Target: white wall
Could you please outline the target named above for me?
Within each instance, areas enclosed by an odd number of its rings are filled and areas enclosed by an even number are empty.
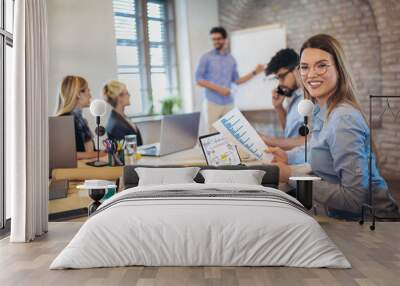
[[[117,71],[113,15],[112,0],[47,0],[48,18],[48,31],[50,60],[49,73],[49,116],[55,113],[58,97],[58,88],[64,76],[70,74],[82,76],[88,80],[92,93],[93,98],[97,98],[101,96],[101,90],[104,83],[108,80],[117,78]],[[94,119],[85,109],[86,116],[93,128]]]
[[[201,56],[212,48],[212,44],[209,36],[209,32],[212,27],[219,25],[218,12],[218,0],[175,0],[176,21],[177,33],[177,39],[178,43],[177,48],[179,71],[180,94],[184,97],[185,111],[189,112],[193,110],[197,111],[201,110],[202,90],[196,85],[194,75]]]
[[[47,0],[49,29],[48,31],[50,60],[49,75],[49,115],[54,115],[58,98],[58,87],[63,77],[68,74],[76,74],[85,77],[88,81],[94,98],[100,97],[103,83],[108,80],[117,77],[113,14],[112,0]],[[209,29],[219,24],[218,15],[218,0],[175,0],[177,51],[180,93],[183,98],[184,107],[187,112],[201,109],[202,91],[195,83],[194,76],[200,57],[206,52],[213,48],[209,36]],[[87,110],[85,115],[93,127],[94,120]]]
[[[195,72],[201,56],[212,48],[212,44],[209,36],[209,32],[212,27],[219,25],[218,10],[218,0],[175,0],[176,25],[178,65],[179,69],[179,85],[180,93],[183,98],[184,108],[185,112],[200,111],[202,108],[202,89],[197,86],[195,82]],[[199,134],[204,134],[208,132],[204,118],[203,116],[200,125]]]

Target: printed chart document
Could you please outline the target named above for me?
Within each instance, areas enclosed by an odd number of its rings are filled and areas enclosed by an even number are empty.
[[[219,132],[224,135],[227,140],[233,143],[243,150],[250,156],[258,160],[263,160],[269,163],[272,159],[272,155],[264,153],[264,151],[267,147],[267,146],[247,120],[239,110],[238,108],[234,108],[229,112],[213,124],[213,127]]]

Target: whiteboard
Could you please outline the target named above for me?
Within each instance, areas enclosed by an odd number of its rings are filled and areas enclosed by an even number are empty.
[[[273,56],[280,50],[286,48],[286,29],[284,25],[276,24],[271,25],[236,31],[231,34],[231,53],[237,62],[239,75],[242,76],[252,71],[257,64],[267,64]],[[235,105],[242,110],[249,110],[272,109],[271,91],[276,87],[277,83],[266,79],[264,72],[249,81],[234,88],[232,92],[235,98]]]

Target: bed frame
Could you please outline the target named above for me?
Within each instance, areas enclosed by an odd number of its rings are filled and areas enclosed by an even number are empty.
[[[272,165],[260,165],[258,166],[219,166],[221,167],[205,166],[199,168],[202,170],[209,169],[232,170],[262,170],[266,172],[262,180],[262,185],[267,187],[278,188],[279,182],[279,167]],[[125,166],[123,170],[123,178],[122,176],[123,189],[135,187],[138,185],[139,179],[138,175],[134,169],[139,167],[154,168],[181,168],[184,166],[172,165],[153,166],[145,165],[135,165],[133,166]],[[199,172],[194,180],[198,183],[204,183],[204,178]]]

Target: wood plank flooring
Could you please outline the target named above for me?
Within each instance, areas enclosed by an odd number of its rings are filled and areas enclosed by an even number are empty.
[[[189,285],[210,286],[214,285],[241,286],[284,285],[378,285],[387,286],[400,285],[400,223],[392,222],[378,222],[376,232],[371,232],[368,228],[368,224],[360,227],[358,223],[348,222],[340,222],[328,220],[319,222],[331,238],[343,252],[352,264],[353,268],[348,270],[336,269],[314,269],[279,267],[133,267],[78,270],[48,270],[48,266],[55,257],[66,245],[81,226],[83,222],[60,222],[50,223],[50,229],[48,234],[29,244],[10,244],[7,238],[0,241],[0,286],[35,285],[69,286],[80,285],[103,285],[170,286]]]

